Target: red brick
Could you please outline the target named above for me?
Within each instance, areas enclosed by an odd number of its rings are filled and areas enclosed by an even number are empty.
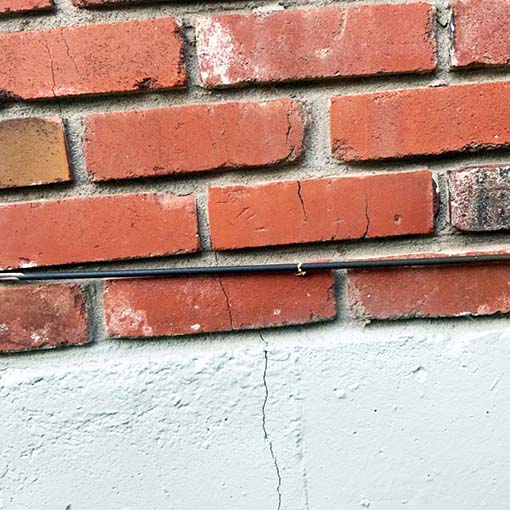
[[[348,283],[349,303],[352,315],[356,318],[367,319],[392,319],[422,317],[442,317],[471,315],[476,316],[510,312],[510,265],[506,264],[480,265],[434,266],[415,268],[398,268],[348,271]]]
[[[54,117],[49,118],[27,118],[7,120],[0,123],[0,188],[27,186],[62,182],[71,180],[70,170],[67,155],[66,144],[61,119]]]
[[[390,4],[298,10],[287,10],[271,13],[261,13],[242,15],[227,15],[204,18],[197,24],[199,65],[202,82],[208,87],[219,87],[254,82],[273,82],[321,78],[348,77],[389,73],[409,73],[431,71],[436,65],[434,31],[434,10],[427,2],[397,5]]]
[[[510,65],[510,41],[508,37],[508,26],[510,22],[510,3],[506,0],[461,0],[454,3],[454,50],[452,62],[454,67],[506,66]]]
[[[78,345],[88,343],[86,300],[83,290],[78,285],[60,284],[54,285],[26,286],[0,286],[0,352],[24,351],[33,349],[55,347],[68,344]]]
[[[183,60],[183,42],[174,20],[169,18],[63,28],[45,31],[31,31],[0,34],[0,95],[5,98],[24,99],[38,99],[89,94],[100,94],[180,87],[185,86],[186,76]]]
[[[334,295],[334,272],[318,272],[303,277],[287,274],[268,274],[215,277],[121,280],[113,280],[106,283],[104,298],[107,335],[117,337],[146,337],[261,328],[313,322],[332,319],[336,316],[336,305]]]
[[[303,148],[304,119],[299,105],[294,101],[284,99],[260,103],[254,102],[206,104],[142,111],[119,112],[89,116],[86,120],[85,143],[86,166],[96,181],[196,172],[201,171],[263,166],[294,161],[301,155]]]
[[[332,98],[331,110],[331,140],[333,156],[344,161],[374,160],[467,151],[504,147],[510,145],[510,81],[490,83],[404,90]]]
[[[480,232],[501,230],[510,228],[510,166],[483,166],[460,169],[448,172],[448,179],[450,210],[450,220],[453,226],[464,231]]]
[[[435,195],[432,177],[429,171],[415,172],[309,180],[277,182],[255,186],[236,186],[209,189],[209,218],[212,247],[219,250],[300,243],[431,233],[434,228],[434,211]]]
[[[101,196],[58,200],[7,204],[0,206],[0,237],[3,241],[0,253],[0,269],[17,268],[159,256],[199,251],[199,244],[195,196],[177,197],[168,193]]]
[[[36,11],[51,10],[53,5],[52,0],[0,0],[0,14],[7,13],[21,12]]]

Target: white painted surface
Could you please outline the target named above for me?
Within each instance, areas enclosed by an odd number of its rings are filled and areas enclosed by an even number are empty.
[[[452,510],[507,509],[510,505],[510,376],[507,368],[510,357],[510,333],[507,319],[460,321],[421,321],[359,327],[332,324],[263,332],[267,348],[257,334],[217,335],[183,341],[135,342],[104,342],[91,347],[0,357],[0,508],[11,510],[195,510],[199,509],[244,510],[277,509],[281,493],[281,510],[417,509]],[[280,488],[272,448],[281,479]]]

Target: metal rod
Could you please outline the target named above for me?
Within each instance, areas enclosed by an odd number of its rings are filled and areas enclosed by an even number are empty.
[[[197,276],[231,274],[293,272],[299,275],[303,275],[308,272],[324,270],[373,269],[399,267],[485,263],[510,262],[510,254],[505,255],[489,255],[449,256],[418,258],[400,258],[376,260],[359,260],[324,262],[296,263],[252,265],[218,266],[179,268],[157,268],[133,269],[74,271],[34,271],[22,272],[16,271],[0,272],[0,280],[5,281],[9,280],[32,281],[57,280],[131,278],[167,277]]]

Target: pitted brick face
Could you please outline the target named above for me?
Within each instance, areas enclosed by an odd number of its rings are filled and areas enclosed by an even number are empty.
[[[448,175],[448,181],[450,197],[450,217],[452,225],[460,230],[475,232],[506,230],[510,229],[510,166],[484,166],[451,171]]]
[[[510,267],[506,264],[482,265],[409,268],[395,268],[371,270],[354,270],[348,272],[348,296],[351,317],[364,320],[388,320],[430,317],[483,316],[501,313],[510,313]]]
[[[38,285],[37,286],[27,285],[16,287],[0,286],[0,353],[55,347],[63,345],[80,345],[88,342],[88,323],[85,292],[79,286],[71,284]]]
[[[508,28],[510,21],[510,3],[506,0],[456,0],[453,5],[454,46],[453,59],[453,65],[458,68],[469,67],[494,66],[510,66],[510,41],[508,37]]]

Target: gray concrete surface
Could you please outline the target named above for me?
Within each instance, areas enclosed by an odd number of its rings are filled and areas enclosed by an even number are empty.
[[[0,508],[12,510],[141,510],[194,510],[198,508],[261,510],[415,509],[470,510],[508,508],[510,473],[508,418],[510,336],[505,319],[408,322],[362,328],[333,324],[258,333],[222,335],[164,342],[104,342],[97,346],[0,358],[0,400],[2,404],[0,427]]]

